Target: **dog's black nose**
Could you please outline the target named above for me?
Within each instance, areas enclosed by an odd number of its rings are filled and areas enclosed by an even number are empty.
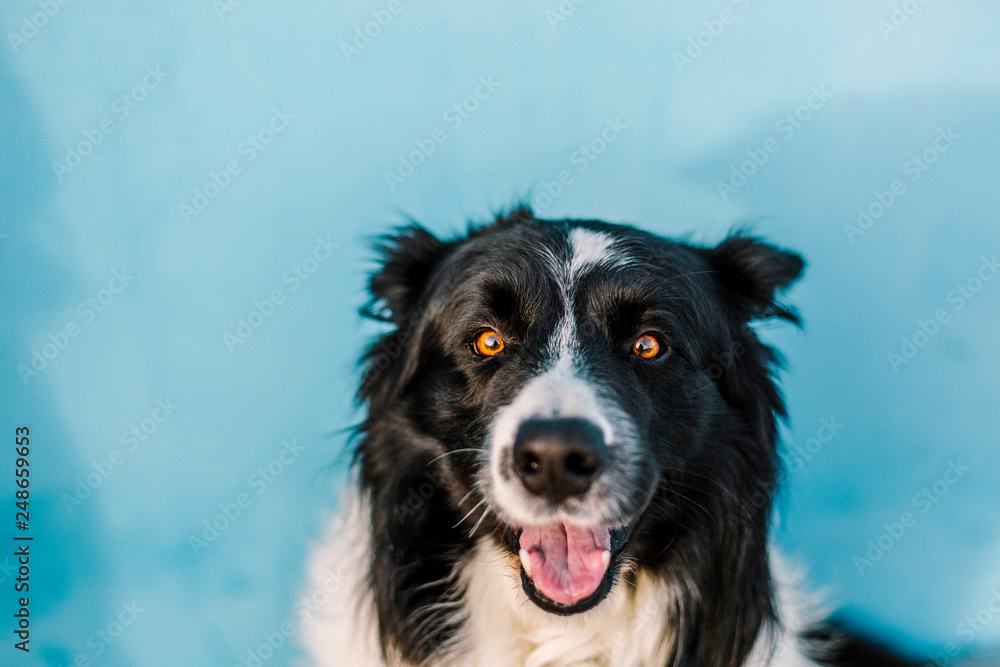
[[[606,447],[602,433],[592,422],[582,419],[569,418],[564,419],[533,419],[524,423],[518,430],[513,447],[513,457],[515,471],[529,492],[556,502],[585,493],[606,462]]]

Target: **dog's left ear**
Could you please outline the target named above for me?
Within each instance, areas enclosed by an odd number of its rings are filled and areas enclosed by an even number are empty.
[[[799,324],[800,320],[795,310],[780,304],[776,299],[777,295],[801,276],[805,266],[803,258],[796,253],[773,246],[758,238],[738,233],[727,238],[716,247],[703,250],[717,280],[721,284],[728,299],[744,321],[777,317]]]

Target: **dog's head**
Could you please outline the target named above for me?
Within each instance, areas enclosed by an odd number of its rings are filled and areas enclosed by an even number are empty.
[[[383,630],[407,651],[405,610],[454,595],[455,569],[477,540],[487,537],[510,555],[511,567],[519,567],[524,595],[545,611],[566,615],[588,611],[642,567],[671,582],[678,588],[680,624],[695,629],[721,604],[748,610],[717,649],[730,655],[746,651],[758,627],[772,613],[765,547],[770,498],[775,478],[775,418],[784,408],[771,378],[775,354],[758,340],[750,322],[773,316],[795,321],[794,313],[776,303],[775,293],[798,277],[804,265],[800,257],[747,236],[734,235],[711,249],[670,241],[633,228],[594,221],[540,221],[524,208],[460,238],[443,242],[417,226],[402,229],[383,244],[384,264],[371,280],[372,313],[393,327],[369,352],[361,394],[370,408],[358,454],[363,485],[372,498],[375,539],[372,577]],[[447,637],[448,621],[436,628]]]

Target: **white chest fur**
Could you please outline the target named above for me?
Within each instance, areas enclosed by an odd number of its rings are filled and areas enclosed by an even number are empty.
[[[468,617],[462,664],[478,667],[568,667],[572,665],[605,665],[619,667],[663,667],[669,650],[666,613],[671,596],[665,586],[647,577],[640,577],[631,595],[621,583],[604,602],[589,612],[567,617],[558,616],[542,611],[527,599],[522,591],[515,558],[503,555],[493,544],[483,541],[463,573],[467,585],[466,606]]]

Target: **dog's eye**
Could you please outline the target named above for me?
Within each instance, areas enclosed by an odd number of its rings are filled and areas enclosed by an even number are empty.
[[[492,330],[486,330],[477,336],[474,342],[473,347],[475,353],[481,356],[492,356],[502,351],[505,346],[503,340],[497,332]]]
[[[659,357],[667,348],[654,336],[650,334],[644,334],[635,340],[632,347],[633,353],[643,359],[653,359]]]

